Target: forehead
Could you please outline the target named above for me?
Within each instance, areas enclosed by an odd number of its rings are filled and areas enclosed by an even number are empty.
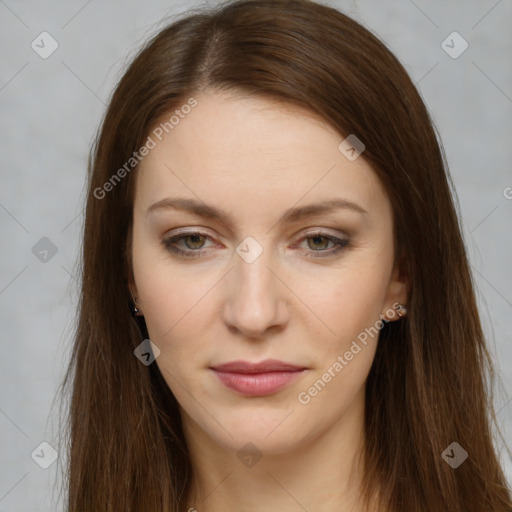
[[[208,91],[194,96],[197,106],[173,120],[177,124],[160,125],[168,128],[159,130],[161,140],[155,136],[155,130],[150,134],[156,145],[142,161],[137,170],[136,195],[136,207],[143,209],[168,196],[177,196],[193,198],[236,211],[261,214],[262,209],[281,212],[302,200],[308,203],[335,195],[376,209],[385,208],[386,196],[371,166],[360,157],[352,162],[343,156],[338,147],[344,137],[320,118],[302,109],[255,97]],[[174,113],[170,112],[161,122],[167,122]]]

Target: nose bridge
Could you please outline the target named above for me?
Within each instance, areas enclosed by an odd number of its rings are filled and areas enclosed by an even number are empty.
[[[227,305],[228,313],[225,320],[247,335],[254,336],[261,334],[269,327],[282,322],[285,318],[283,313],[284,309],[283,299],[280,295],[282,291],[277,283],[278,279],[270,269],[275,267],[274,253],[270,247],[262,241],[257,242],[254,238],[248,237],[238,247],[235,257],[234,270],[231,274],[230,294],[227,298]]]
[[[242,296],[256,299],[260,296],[270,293],[272,274],[269,269],[271,265],[272,254],[270,249],[266,248],[261,254],[251,261],[239,256],[235,266],[234,276],[237,282],[236,287]]]

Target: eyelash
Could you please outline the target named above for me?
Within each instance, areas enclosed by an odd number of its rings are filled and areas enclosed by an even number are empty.
[[[196,258],[202,256],[203,249],[195,250],[184,250],[179,248],[174,245],[176,242],[189,237],[198,235],[206,238],[211,241],[213,241],[211,237],[205,233],[199,232],[190,232],[172,236],[162,240],[162,243],[167,250],[180,256],[187,258]],[[301,242],[310,238],[321,237],[325,238],[329,241],[333,242],[337,248],[329,250],[313,251],[310,252],[305,256],[315,258],[333,256],[349,246],[351,242],[347,239],[340,239],[331,235],[319,231],[308,234],[299,241]],[[314,255],[311,253],[324,253],[322,254]]]

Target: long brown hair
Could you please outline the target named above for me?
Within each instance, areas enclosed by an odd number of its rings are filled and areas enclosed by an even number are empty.
[[[395,512],[511,512],[510,494],[496,454],[492,428],[496,422],[487,377],[494,377],[492,362],[484,340],[444,153],[426,108],[403,67],[383,43],[361,25],[335,9],[307,0],[242,0],[193,13],[161,29],[136,56],[115,89],[89,158],[89,176],[81,267],[81,295],[71,360],[62,386],[71,396],[67,422],[69,467],[66,472],[68,512],[111,511],[175,512],[185,509],[191,470],[177,403],[155,363],[145,367],[132,352],[148,336],[144,320],[130,315],[131,233],[136,165],[128,169],[125,164],[142,145],[157,122],[203,89],[237,90],[307,109],[329,122],[344,137],[354,133],[365,145],[364,157],[382,181],[393,207],[397,252],[405,254],[411,283],[407,318],[383,326],[366,389],[364,496],[368,504],[378,496],[380,509]],[[441,454],[455,441],[468,453],[468,458],[455,470]],[[122,179],[112,181],[113,175],[125,165]]]

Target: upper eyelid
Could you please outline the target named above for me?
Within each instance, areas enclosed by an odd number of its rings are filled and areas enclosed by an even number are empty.
[[[327,230],[335,228],[306,228],[306,231],[299,235],[301,238],[318,235],[327,236],[331,236],[335,238],[339,238],[343,237],[348,238],[349,236],[349,232],[338,229],[339,234],[337,233],[332,233]],[[165,239],[172,238],[182,236],[200,235],[210,239],[213,241],[216,237],[204,231],[200,228],[196,228],[196,230],[191,229],[186,231],[181,231],[174,233],[167,233],[161,237]]]

